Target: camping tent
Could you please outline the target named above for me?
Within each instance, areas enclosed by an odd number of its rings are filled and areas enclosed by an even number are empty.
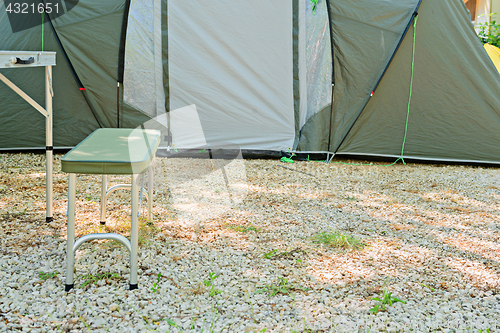
[[[497,69],[500,74],[500,48],[497,47],[493,45],[488,44],[484,44],[484,47],[489,56]]]
[[[44,24],[14,33],[0,0],[0,50],[40,50],[58,52],[58,66],[54,68],[54,144],[56,148],[74,146],[97,127],[135,127],[156,122],[164,132],[162,146],[175,144],[178,149],[193,147],[179,136],[188,137],[201,127],[205,143],[214,144],[225,142],[253,151],[273,151],[288,150],[326,152],[348,155],[400,157],[404,141],[403,156],[426,160],[500,163],[500,78],[475,33],[462,0],[353,0],[233,1],[129,0],[66,0],[64,15],[47,14]],[[3,127],[0,148],[43,147],[43,119],[34,115],[29,105],[15,96],[8,88],[0,86],[0,115]],[[5,75],[43,104],[43,99],[34,85],[44,74],[18,70],[1,70]],[[195,105],[194,121],[189,107]],[[178,122],[185,115],[189,122]]]

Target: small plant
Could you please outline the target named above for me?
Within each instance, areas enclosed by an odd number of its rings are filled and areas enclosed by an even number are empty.
[[[433,292],[435,292],[435,289],[434,288],[423,283],[419,283],[424,287],[427,288]]]
[[[215,279],[219,277],[219,276],[212,272],[209,272],[209,279],[204,281],[205,286],[210,287],[209,296],[213,297],[221,293],[222,293],[222,291],[215,288],[214,283]]]
[[[281,157],[280,161],[284,163],[294,163],[293,157],[297,155],[291,152],[291,148],[288,148],[288,155],[290,156],[285,156]]]
[[[154,293],[157,293],[159,290],[159,284],[161,276],[161,273],[158,273],[157,276],[157,280],[158,281],[154,282],[152,289],[151,287],[151,291]]]
[[[173,320],[166,318],[165,319],[168,325],[173,327],[175,328],[179,327],[178,324],[176,324]]]
[[[94,275],[90,274],[88,274],[81,277],[86,280],[79,286],[82,288],[86,287],[88,285],[93,284],[97,284],[97,282],[101,280],[114,279],[121,279],[120,275],[116,273],[105,272],[103,273]]]
[[[406,301],[401,300],[391,295],[391,291],[390,293],[387,289],[384,289],[383,293],[380,299],[378,296],[371,299],[379,302],[373,307],[368,311],[376,315],[379,311],[380,312],[386,311],[386,306],[390,306],[394,304],[395,303],[400,302],[406,305]]]
[[[25,213],[26,215],[26,209],[23,210],[23,211],[15,213],[11,213],[10,215],[15,218],[23,216]]]
[[[277,283],[273,284],[265,285],[261,288],[256,291],[255,293],[262,293],[266,292],[273,296],[277,295],[279,293],[286,295],[290,294],[291,290],[296,290],[307,291],[311,289],[307,288],[306,288],[296,284],[290,284],[286,278],[279,277]]]
[[[270,259],[275,256],[278,255],[278,251],[279,250],[275,249],[269,252],[264,254],[263,257],[263,258],[268,259]]]
[[[244,233],[249,232],[259,232],[262,230],[259,228],[255,228],[257,227],[251,226],[247,227],[242,225],[229,225],[229,228],[236,231]]]
[[[46,273],[40,270],[39,274],[39,278],[45,281],[46,280],[57,277],[58,272]]]
[[[487,328],[484,332],[485,333],[490,333],[490,328]],[[483,333],[483,331],[480,329],[479,329],[478,333]]]
[[[479,23],[475,26],[478,30],[478,36],[483,44],[490,44],[500,48],[500,24],[493,20],[492,16],[497,14],[493,13],[488,16],[490,16],[490,22]],[[483,14],[478,17],[484,16]]]
[[[312,237],[312,242],[323,244],[328,247],[337,248],[348,250],[361,250],[367,245],[363,241],[350,234],[337,231],[332,231],[330,232],[322,232]]]
[[[279,250],[275,249],[263,255],[263,258],[268,259],[292,259],[294,258],[293,254],[298,253],[302,252],[305,253],[305,251],[299,248],[297,248],[290,251],[285,251],[279,252]]]

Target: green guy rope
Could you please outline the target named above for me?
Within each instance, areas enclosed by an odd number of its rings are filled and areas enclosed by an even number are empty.
[[[42,53],[44,50],[44,13],[41,14],[42,18],[42,22],[41,26],[42,30],[40,31],[42,31],[41,40],[41,49]]]
[[[413,87],[414,70],[415,62],[415,56],[416,34],[416,28],[418,17],[419,16],[415,16],[414,24],[413,39],[412,61],[411,70],[410,88],[409,95],[406,120],[405,126],[405,130],[402,144],[401,153],[400,157],[396,161],[391,164],[387,165],[380,165],[383,166],[387,166],[387,167],[395,165],[400,159],[405,166],[406,164],[403,157],[405,145],[408,131],[408,126],[410,111],[411,102]],[[346,162],[332,162],[347,165],[356,165],[358,166],[373,165],[371,164],[345,163]]]
[[[415,57],[416,32],[416,28],[418,17],[418,16],[416,16],[414,21],[413,42],[412,59],[411,74],[410,87],[408,105],[406,121],[405,126],[405,130],[401,151],[401,155],[393,164],[397,163],[400,159],[402,161],[405,166],[407,162],[405,162],[403,157],[404,153],[404,148],[405,146],[408,129],[408,125],[410,110],[412,94],[413,86],[414,71]]]
[[[310,1],[312,5],[312,14],[315,15],[317,7],[318,1],[320,0],[310,0]]]

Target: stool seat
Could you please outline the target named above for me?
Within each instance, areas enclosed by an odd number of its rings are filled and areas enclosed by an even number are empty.
[[[62,171],[67,173],[88,174],[140,174],[145,172],[151,163],[160,142],[160,132],[156,130],[142,129],[121,129],[107,128],[105,129],[98,129],[64,156],[61,161]]]
[[[70,291],[74,286],[74,274],[75,252],[85,242],[96,239],[112,239],[123,244],[130,251],[130,291],[138,288],[137,278],[138,270],[138,208],[140,199],[138,185],[138,176],[148,171],[149,190],[147,195],[150,221],[152,217],[152,211],[154,167],[155,155],[160,142],[160,131],[143,129],[98,129],[69,152],[62,159],[62,171],[69,173],[68,186],[68,209],[66,262],[66,283],[65,290]],[[101,224],[105,224],[105,215],[107,196],[116,189],[131,188],[131,224],[130,241],[122,235],[111,233],[100,233],[90,234],[80,237],[75,243],[76,174],[102,174],[101,205]],[[107,191],[107,174],[132,174],[132,180],[130,185],[121,184],[113,186]],[[141,185],[141,194],[143,189]]]

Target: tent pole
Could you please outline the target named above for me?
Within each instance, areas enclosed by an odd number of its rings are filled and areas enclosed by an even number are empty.
[[[392,55],[383,72],[372,91],[374,93],[378,87],[381,81],[385,75],[396,54],[400,47],[410,28],[412,23],[418,14],[418,11],[422,0],[419,0],[419,2],[416,8],[413,13],[409,22],[406,27],[404,32],[395,50]]]
[[[331,5],[330,0],[326,0],[327,8],[329,31],[330,35],[332,64],[332,75],[331,98],[331,105],[330,120],[330,124],[328,136],[328,143],[327,150],[330,151],[331,138],[332,130],[333,115],[334,107],[333,109],[334,95],[335,78],[334,59],[334,52],[333,31],[332,22]]]
[[[372,90],[372,91],[366,102],[359,112],[357,116],[342,140],[336,148],[334,153],[336,153],[340,148],[350,132],[360,117],[370,100],[386,73],[389,67],[396,55],[412,24],[414,20],[418,15],[418,11],[420,7],[422,0],[419,1],[400,39],[394,51],[383,72]]]
[[[129,16],[131,0],[127,0],[125,3],[121,31],[120,43],[119,48],[118,61],[117,84],[117,128],[120,128],[120,84],[124,85],[123,84],[124,80],[125,53],[128,22],[128,16]]]
[[[117,82],[117,128],[120,128],[120,82]]]

